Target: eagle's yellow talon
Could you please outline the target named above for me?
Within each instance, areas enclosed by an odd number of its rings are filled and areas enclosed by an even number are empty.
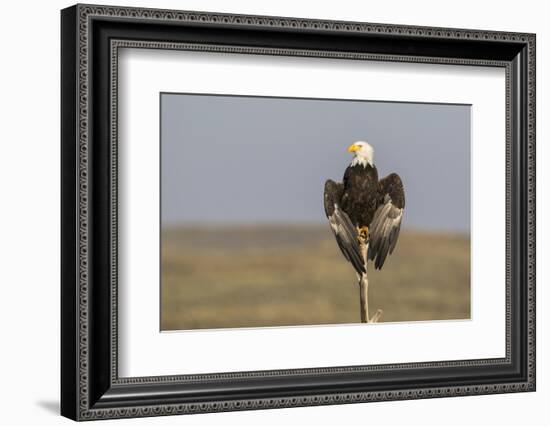
[[[360,243],[365,244],[367,243],[369,236],[369,230],[368,226],[358,227],[358,237],[357,237]]]

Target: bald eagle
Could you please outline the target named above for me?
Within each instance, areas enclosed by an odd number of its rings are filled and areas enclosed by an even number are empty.
[[[345,257],[353,266],[358,276],[360,286],[367,286],[366,270],[368,260],[374,261],[375,269],[382,269],[388,255],[393,253],[398,240],[405,204],[405,197],[403,185],[400,177],[394,172],[379,180],[377,170],[373,162],[374,149],[367,142],[359,141],[351,145],[347,150],[355,155],[344,174],[342,184],[329,179],[325,182],[324,205],[326,215],[339,247]],[[362,304],[362,320],[370,322],[363,310],[368,308]],[[366,287],[361,293],[362,299],[366,297]]]

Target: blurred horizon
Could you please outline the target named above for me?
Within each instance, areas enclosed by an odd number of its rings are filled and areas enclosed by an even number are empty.
[[[325,216],[323,220],[316,222],[297,221],[293,222],[289,221],[288,222],[258,221],[227,222],[219,221],[202,222],[198,221],[194,222],[175,222],[167,224],[161,226],[161,232],[165,232],[179,229],[214,230],[218,229],[255,228],[259,227],[270,228],[282,228],[286,227],[291,228],[306,228],[325,227],[330,234],[330,226]],[[407,232],[431,234],[443,234],[465,236],[470,237],[470,230],[451,230],[434,228],[412,227],[408,226]]]

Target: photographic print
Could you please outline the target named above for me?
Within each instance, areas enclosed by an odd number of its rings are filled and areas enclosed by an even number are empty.
[[[528,33],[138,8],[77,4],[61,12],[61,414],[74,420],[85,420],[295,407],[536,391],[535,305],[536,213],[535,187],[536,35]]]
[[[161,143],[161,331],[175,330],[470,319],[470,105],[334,99],[293,98],[181,93],[160,93]]]
[[[137,8],[78,4],[61,11],[61,414],[74,420],[138,417],[536,391],[535,305],[536,205],[535,195],[536,35],[527,33]]]

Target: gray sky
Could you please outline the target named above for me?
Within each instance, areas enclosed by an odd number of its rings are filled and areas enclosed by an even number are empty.
[[[161,94],[161,216],[163,225],[182,223],[324,223],[323,190],[325,179],[330,178],[340,181],[351,159],[346,147],[357,140],[367,140],[375,149],[374,161],[381,177],[393,172],[399,173],[404,183],[407,198],[403,227],[420,229],[470,231],[470,106],[459,105],[326,100],[173,94]]]

